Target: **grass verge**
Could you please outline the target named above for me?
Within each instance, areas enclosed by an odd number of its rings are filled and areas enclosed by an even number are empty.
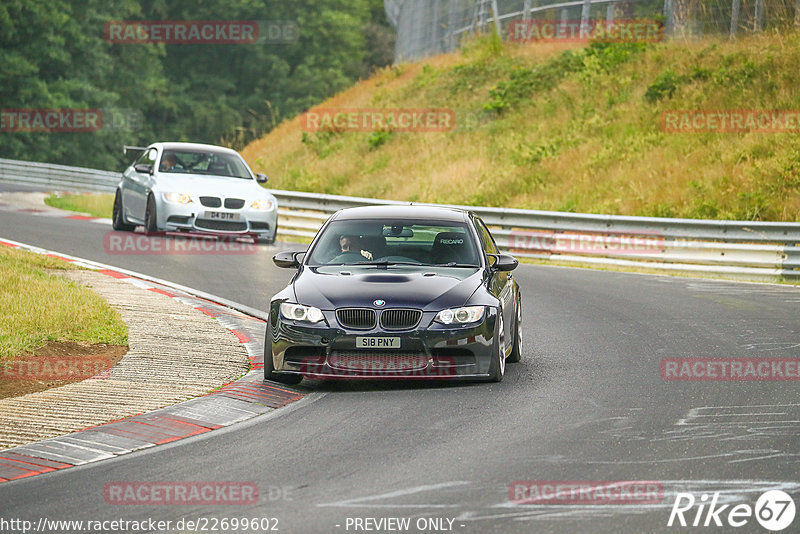
[[[67,341],[123,345],[128,344],[128,329],[117,312],[103,299],[90,290],[64,278],[47,274],[46,269],[64,270],[76,267],[59,260],[26,251],[0,246],[0,361],[14,358],[19,355],[32,353],[49,342]]]
[[[52,207],[65,210],[86,213],[94,217],[103,218],[111,218],[112,214],[114,195],[110,194],[102,194],[86,193],[82,194],[60,193],[52,193],[45,200],[45,204]]]

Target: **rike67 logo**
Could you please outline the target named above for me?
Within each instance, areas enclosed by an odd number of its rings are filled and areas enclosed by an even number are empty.
[[[785,529],[793,523],[796,511],[795,503],[791,496],[782,490],[771,490],[760,495],[754,507],[749,504],[719,504],[720,492],[714,492],[712,496],[704,494],[698,499],[691,493],[678,493],[666,526],[695,527],[705,527],[714,526],[719,527],[738,528],[750,524],[753,518],[764,528],[770,531],[780,531]]]

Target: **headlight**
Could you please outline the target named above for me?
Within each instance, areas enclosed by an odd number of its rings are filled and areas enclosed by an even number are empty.
[[[288,303],[285,302],[280,305],[280,310],[281,314],[284,318],[296,321],[315,323],[322,321],[324,317],[320,309],[314,307]]]
[[[465,307],[446,309],[441,311],[436,315],[435,320],[436,321],[443,324],[467,324],[481,321],[485,312],[485,306],[468,306],[470,307]]]
[[[272,209],[274,202],[268,199],[256,199],[251,205],[251,209],[262,210],[268,210]]]
[[[162,195],[163,199],[168,202],[182,204],[187,204],[192,202],[191,198],[188,194],[182,193],[171,192],[167,192]]]

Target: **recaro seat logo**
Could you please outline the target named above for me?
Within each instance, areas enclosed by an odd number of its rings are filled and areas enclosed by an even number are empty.
[[[780,490],[771,490],[762,494],[758,499],[754,507],[747,503],[732,504],[718,504],[721,492],[714,492],[711,496],[705,492],[697,499],[693,493],[678,493],[666,526],[693,527],[727,527],[738,528],[749,524],[754,517],[763,528],[774,532],[783,530],[793,523],[796,511],[795,503],[790,495]]]
[[[447,245],[459,244],[463,244],[465,240],[461,239],[444,239],[440,240],[440,243]]]

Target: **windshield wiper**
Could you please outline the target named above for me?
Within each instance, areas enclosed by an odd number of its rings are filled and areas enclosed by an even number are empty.
[[[422,266],[423,264],[418,262],[398,261],[386,260],[381,261],[363,261],[357,262],[351,265],[367,266],[371,266],[386,267],[392,265],[401,265]]]
[[[479,266],[472,264],[466,264],[454,262],[447,262],[449,263],[434,264],[431,266],[442,267],[446,267],[467,268],[476,268]]]

